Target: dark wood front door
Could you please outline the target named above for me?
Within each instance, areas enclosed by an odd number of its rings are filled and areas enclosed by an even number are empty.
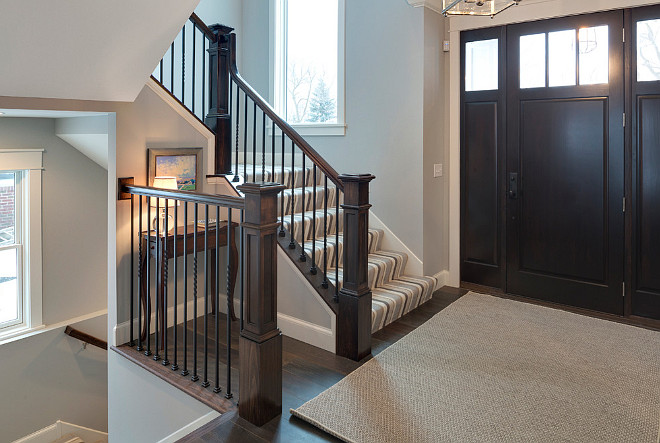
[[[632,10],[631,40],[632,44],[631,56],[632,116],[632,180],[631,231],[632,237],[631,314],[639,316],[660,319],[660,6]]]
[[[623,315],[624,227],[623,200],[624,196],[623,69],[623,11],[618,11],[509,26],[507,32],[508,73],[507,180],[507,292],[589,309]]]

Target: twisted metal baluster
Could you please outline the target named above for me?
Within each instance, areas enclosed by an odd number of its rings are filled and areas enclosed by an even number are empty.
[[[337,302],[339,301],[338,295],[339,281],[339,217],[339,190],[338,186],[335,186],[335,250],[335,290],[334,301]]]
[[[142,343],[142,297],[146,295],[143,293],[143,287],[142,282],[144,277],[142,274],[143,248],[142,231],[142,220],[143,216],[142,211],[142,196],[139,196],[139,210],[138,233],[138,286],[140,295],[140,299],[138,302],[138,342],[136,350],[141,351],[143,350]]]
[[[306,179],[305,156],[304,151],[301,151],[302,155],[302,201],[301,230],[301,252],[299,258],[300,262],[306,262],[305,247],[305,225],[306,217],[305,213],[306,209]]]
[[[209,206],[207,203],[205,206],[204,237],[204,269],[205,273],[204,290],[204,318],[203,322],[204,332],[204,342],[203,379],[202,386],[205,387],[211,386],[208,380],[208,319],[209,311],[208,313],[209,267],[208,242],[208,230]]]
[[[312,264],[309,272],[313,275],[317,275],[316,252],[316,217],[317,195],[317,167],[315,163],[313,166],[313,186],[312,217]]]
[[[327,236],[328,226],[327,222],[328,210],[328,180],[326,175],[324,173],[324,220],[323,239],[324,247],[323,245],[324,253],[324,259],[323,276],[322,287],[326,289],[330,286],[327,277]]]
[[[236,117],[236,141],[235,145],[236,157],[236,174],[234,175],[233,182],[240,182],[239,173],[239,132],[240,110],[240,91],[237,84],[236,86]]]
[[[198,259],[197,255],[198,233],[197,225],[198,217],[198,203],[194,203],[193,240],[193,302],[194,300],[193,309],[193,374],[190,381],[196,382],[200,379],[197,373],[197,306],[197,287]]]

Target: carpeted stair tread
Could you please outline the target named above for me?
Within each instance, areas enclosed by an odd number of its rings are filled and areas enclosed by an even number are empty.
[[[314,191],[314,167],[308,164],[305,168],[298,166],[293,168],[276,166],[274,172],[267,164],[263,176],[260,164],[255,169],[255,181],[262,181],[283,183],[289,188],[283,191],[284,214],[281,213],[282,199],[278,204],[278,213],[288,238],[292,231],[294,240],[303,247],[307,255],[314,260],[318,269],[322,271],[326,265],[328,280],[340,290],[343,279],[343,224],[344,212],[341,206],[337,212],[336,187],[329,180],[327,191],[327,220],[324,216],[325,190],[323,173],[317,168],[316,179],[316,191]],[[431,277],[412,276],[404,274],[408,259],[407,254],[396,251],[381,250],[384,230],[369,229],[368,250],[368,283],[372,293],[372,332],[376,332],[430,299],[438,280]],[[324,263],[324,243],[323,234],[324,222],[327,227],[326,245],[327,263]],[[248,179],[252,180],[252,165],[247,165]],[[316,221],[316,232],[311,226]],[[314,231],[317,240],[313,246]],[[291,211],[293,211],[293,227],[291,221]],[[238,169],[242,173],[243,169],[242,164]],[[303,244],[303,225],[305,239]],[[314,194],[317,198],[314,206]],[[295,189],[290,189],[293,182]],[[342,202],[340,194],[340,206]],[[338,258],[338,264],[334,261]],[[338,286],[336,279],[338,274]]]

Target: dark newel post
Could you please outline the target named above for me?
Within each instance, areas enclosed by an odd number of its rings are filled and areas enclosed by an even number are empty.
[[[231,119],[229,105],[229,93],[230,75],[229,71],[230,53],[229,35],[234,28],[222,25],[216,24],[209,27],[216,36],[216,41],[211,43],[209,49],[209,112],[205,119],[205,123],[215,134],[215,166],[214,170],[216,175],[231,174]]]
[[[273,183],[247,183],[237,188],[245,194],[245,217],[243,225],[244,253],[243,251],[244,287],[243,322],[239,341],[240,357],[239,416],[260,427],[281,413],[282,407],[282,337],[277,325],[277,232],[279,225],[277,218],[278,194],[286,187]]]
[[[339,309],[337,317],[337,338],[336,349],[338,355],[358,361],[369,355],[371,351],[371,325],[372,295],[368,282],[368,216],[370,207],[369,200],[369,182],[375,178],[372,174],[350,175],[346,174],[338,176],[344,186],[344,202],[341,206],[344,210],[344,223],[343,232],[344,240],[343,285],[339,293]]]

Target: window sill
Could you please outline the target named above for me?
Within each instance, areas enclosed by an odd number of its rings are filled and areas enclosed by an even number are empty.
[[[45,329],[45,325],[41,325],[33,327],[27,327],[22,325],[15,327],[9,328],[8,327],[6,331],[0,332],[0,345],[8,343],[24,338],[34,335],[32,334]]]
[[[294,124],[296,125],[291,125],[300,135],[305,136],[345,136],[347,126],[344,124]],[[272,125],[268,129],[268,135],[272,137]],[[275,134],[276,137],[281,135],[280,129],[276,129]]]

